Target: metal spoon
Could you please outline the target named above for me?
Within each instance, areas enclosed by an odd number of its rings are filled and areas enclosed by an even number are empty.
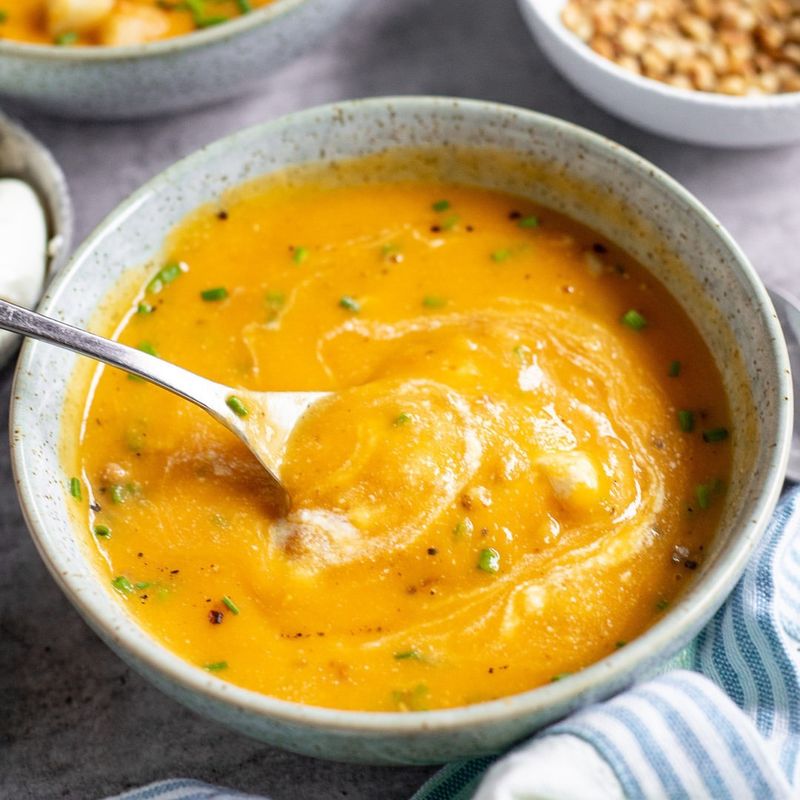
[[[237,436],[255,456],[265,469],[273,491],[278,512],[285,515],[291,503],[288,493],[278,477],[287,441],[298,420],[311,405],[326,394],[318,392],[256,392],[233,388],[211,381],[183,368],[141,351],[104,338],[0,299],[0,328],[44,341],[106,363],[160,386],[198,405]]]
[[[800,481],[800,301],[784,290],[768,287],[768,291],[775,307],[776,312],[786,339],[794,385],[794,416],[795,422],[790,455],[787,470],[787,478],[796,481]]]

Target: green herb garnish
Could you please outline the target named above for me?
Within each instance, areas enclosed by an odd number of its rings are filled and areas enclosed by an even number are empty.
[[[447,304],[447,300],[440,296],[429,295],[424,297],[422,301],[422,305],[426,308],[433,309],[442,308]]]
[[[125,576],[121,575],[114,578],[111,582],[113,587],[122,593],[127,595],[134,592],[134,586]]]
[[[305,262],[308,258],[310,254],[308,248],[300,246],[294,248],[292,256],[292,259],[295,264],[299,265]]]
[[[99,537],[110,538],[111,536],[111,529],[107,526],[103,524],[98,524],[94,526],[94,534]]]
[[[146,291],[152,293],[158,293],[162,291],[165,286],[171,283],[180,276],[182,269],[178,262],[170,262],[163,267],[147,285]]]
[[[137,314],[144,315],[150,314],[155,310],[154,306],[148,303],[144,302],[140,302],[137,306]]]
[[[729,432],[727,428],[723,427],[719,427],[703,431],[702,437],[705,442],[710,443],[721,442],[728,438]]]
[[[518,227],[525,229],[535,228],[539,226],[539,221],[538,217],[532,215],[521,218],[518,222]]]
[[[668,377],[677,377],[680,375],[682,366],[681,361],[677,360],[673,360],[670,364],[668,371]]]
[[[474,524],[468,517],[461,520],[454,526],[453,533],[458,537],[472,534],[474,530]]]
[[[266,303],[272,308],[279,308],[283,306],[286,298],[284,293],[276,291],[269,291],[266,295]]]
[[[359,312],[361,308],[360,304],[356,299],[349,295],[345,295],[340,298],[339,302],[339,306],[344,309],[355,313]]]
[[[413,420],[413,416],[405,412],[403,412],[394,419],[393,424],[396,427],[400,427],[405,425]]]
[[[238,416],[242,418],[246,417],[249,413],[247,408],[238,397],[232,395],[227,398],[226,403],[231,410]]]
[[[530,357],[532,352],[530,348],[523,344],[521,344],[514,347],[513,353],[516,358],[520,363],[524,363]]]
[[[393,656],[395,660],[408,660],[423,661],[423,656],[417,651],[412,649],[407,651],[397,652]]]
[[[571,675],[572,673],[568,672],[564,672],[559,674],[558,674],[551,677],[551,682],[557,682],[562,680]]]
[[[449,209],[451,204],[447,199],[442,199],[437,201],[432,204],[432,209],[437,212],[441,212],[445,211]]]
[[[137,345],[137,349],[152,356],[158,356],[156,349],[152,343],[146,340],[141,342]]]
[[[690,433],[694,430],[695,422],[695,417],[693,412],[688,410],[679,410],[677,413],[678,422],[681,430],[686,433]]]
[[[480,551],[478,559],[478,568],[483,571],[492,574],[498,573],[500,569],[500,554],[495,548],[486,548]]]
[[[62,33],[55,37],[54,44],[58,46],[69,46],[74,44],[79,39],[78,33],[71,31]]]
[[[109,492],[112,502],[116,504],[120,504],[124,502],[126,498],[126,491],[123,485],[115,484],[110,487]]]
[[[451,214],[442,221],[440,225],[441,229],[447,231],[452,230],[459,221],[460,220],[459,216],[455,214]]]
[[[655,606],[657,611],[663,611],[667,609],[669,605],[669,600],[661,598],[663,599],[658,600]]]
[[[249,0],[236,0],[236,4],[241,14],[246,14],[252,12],[252,6]]]
[[[69,483],[69,491],[71,496],[80,502],[82,499],[82,487],[80,479],[77,477],[71,477]]]
[[[615,647],[616,649],[620,649],[626,646],[627,642],[623,640],[622,640],[615,642]]]
[[[220,286],[204,290],[200,294],[202,300],[209,302],[214,302],[226,299],[229,295],[228,290],[224,287]]]
[[[621,322],[625,325],[633,330],[639,331],[643,329],[647,326],[647,320],[641,313],[634,309],[629,309],[621,318]]]
[[[500,263],[506,261],[510,256],[512,252],[508,249],[500,249],[492,252],[491,255],[491,259],[496,263]]]
[[[0,24],[5,23],[8,19],[8,12],[4,11],[5,10],[0,10]]]
[[[226,595],[222,599],[223,604],[235,615],[237,615],[241,612],[236,604],[230,597]]]
[[[210,672],[217,672],[228,668],[228,661],[219,661],[206,664],[202,667],[206,670]]]

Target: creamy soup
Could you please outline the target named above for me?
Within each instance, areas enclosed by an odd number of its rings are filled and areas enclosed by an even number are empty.
[[[721,516],[731,455],[728,409],[719,373],[699,333],[664,287],[613,243],[528,200],[478,188],[429,182],[332,182],[307,176],[253,184],[191,214],[166,241],[164,255],[133,290],[123,286],[104,327],[123,341],[236,388],[332,392],[301,419],[288,445],[282,475],[294,502],[287,518],[271,516],[260,467],[236,439],[197,407],[109,368],[97,368],[90,384],[76,380],[75,392],[85,395],[83,423],[69,429],[77,456],[68,465],[68,488],[111,594],[165,647],[227,681],[287,700],[338,708],[372,710],[429,710],[486,701],[555,681],[614,652],[657,621],[698,568]]]
[[[4,0],[0,8],[0,38],[38,44],[53,44],[61,46],[88,45],[120,46],[142,44],[216,26],[266,4],[272,0]]]

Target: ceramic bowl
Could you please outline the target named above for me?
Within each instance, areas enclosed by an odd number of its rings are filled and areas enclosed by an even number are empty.
[[[84,531],[73,524],[60,453],[63,409],[69,405],[67,387],[79,358],[39,343],[26,342],[17,373],[11,422],[14,468],[22,507],[36,545],[57,582],[94,630],[129,664],[165,692],[199,712],[241,732],[281,747],[324,758],[385,763],[430,763],[495,752],[564,714],[617,692],[685,645],[723,602],[764,530],[783,482],[791,425],[791,390],[785,344],[768,296],[750,264],[723,228],[698,201],[666,175],[631,152],[586,130],[533,112],[483,102],[412,97],[355,101],[307,111],[239,132],[179,162],[131,196],[95,230],[49,290],[40,311],[83,327],[103,316],[104,300],[126,270],[159,255],[165,235],[186,213],[245,180],[292,165],[323,159],[331,161],[398,148],[413,148],[403,166],[404,177],[434,174],[445,181],[460,181],[524,195],[575,218],[627,248],[661,280],[694,319],[719,363],[739,434],[732,439],[734,467],[721,529],[694,583],[657,624],[627,646],[579,673],[532,691],[468,707],[413,713],[354,712],[320,708],[275,699],[229,684],[170,653],[136,624],[92,564]]]
[[[596,53],[563,25],[559,16],[567,0],[517,0],[522,14],[541,49],[560,73],[582,93],[611,113],[633,124],[667,137],[702,145],[736,148],[777,146],[800,141],[800,92],[782,94],[738,97],[682,89],[632,73]]]
[[[36,192],[45,212],[49,239],[47,273],[48,280],[66,262],[71,247],[73,228],[73,215],[72,206],[65,178],[59,166],[45,147],[21,126],[4,115],[0,114],[0,178],[18,178],[28,183]],[[0,339],[0,368],[16,349],[18,340],[3,335]]]
[[[304,51],[336,25],[357,0],[278,0],[229,22],[170,39],[141,45],[118,47],[66,47],[28,44],[0,39],[0,96],[33,109],[65,117],[101,119],[128,119],[187,110],[246,93],[267,76]]]

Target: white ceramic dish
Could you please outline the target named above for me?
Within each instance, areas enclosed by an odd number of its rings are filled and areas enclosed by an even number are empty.
[[[633,74],[596,53],[563,25],[559,16],[567,0],[517,0],[523,16],[541,49],[561,74],[581,92],[611,113],[633,124],[667,137],[703,145],[738,148],[778,146],[800,141],[800,92],[772,95],[737,97],[680,89],[655,80]]]
[[[579,673],[535,690],[474,706],[408,714],[341,711],[282,701],[231,685],[169,652],[137,625],[91,562],[86,534],[74,523],[61,454],[63,409],[70,407],[67,388],[78,357],[39,343],[26,342],[18,367],[11,418],[13,462],[22,507],[36,545],[53,576],[85,619],[118,654],[159,688],[196,710],[256,738],[318,757],[388,763],[430,763],[494,752],[574,709],[617,692],[685,644],[724,601],[765,528],[782,484],[791,432],[791,389],[786,350],[773,308],[752,267],[719,223],[679,185],[640,157],[586,130],[528,111],[482,102],[429,98],[402,98],[356,101],[307,111],[237,133],[179,162],[131,196],[96,229],[49,290],[40,311],[84,327],[102,315],[105,299],[127,269],[139,269],[143,259],[158,258],[166,233],[191,210],[245,180],[295,164],[360,156],[395,148],[426,148],[405,160],[403,175],[436,176],[526,195],[583,222],[630,251],[662,280],[696,321],[719,364],[738,429],[732,440],[734,467],[721,529],[693,584],[656,625],[621,650]]]
[[[357,0],[278,0],[224,24],[214,26],[186,35],[142,45],[118,47],[65,47],[29,44],[0,39],[0,96],[37,110],[65,117],[103,119],[126,119],[183,111],[240,95],[252,90],[263,79],[313,45],[342,19]]]
[[[60,168],[48,150],[21,126],[4,115],[0,114],[0,178],[18,178],[26,182],[34,189],[45,212],[49,242],[47,278],[52,277],[66,261],[71,247],[73,228],[73,210],[65,178]],[[0,346],[0,368],[4,365],[17,346],[18,338],[1,337]]]

